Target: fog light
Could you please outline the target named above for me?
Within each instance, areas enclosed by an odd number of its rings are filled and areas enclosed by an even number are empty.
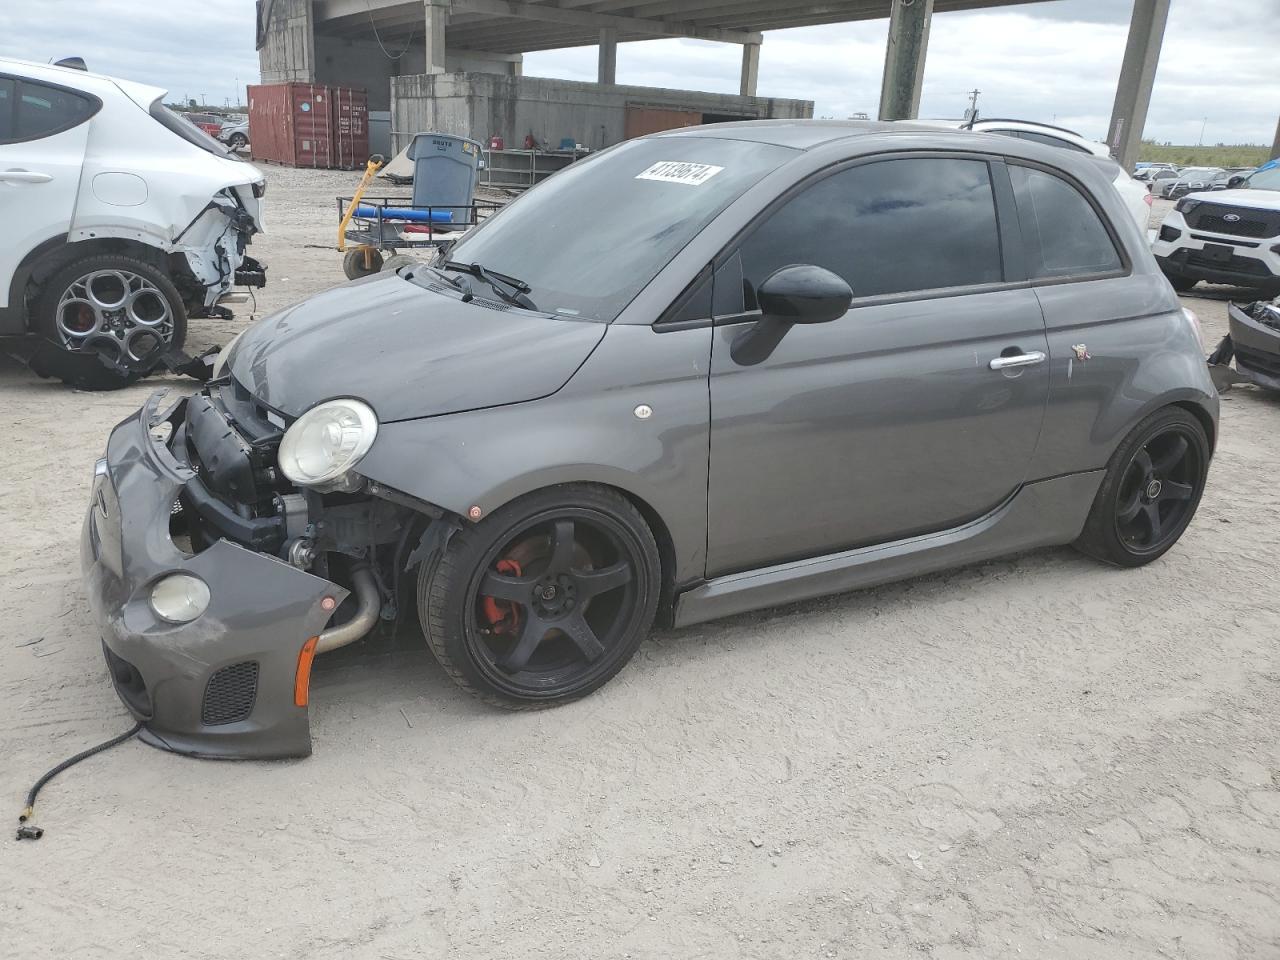
[[[1177,240],[1181,235],[1181,231],[1169,225],[1163,225],[1159,232],[1159,240],[1166,242],[1171,242]]]
[[[159,581],[152,588],[150,602],[153,609],[159,617],[172,623],[186,623],[195,619],[205,612],[210,601],[210,587],[197,577],[186,574],[173,574]]]

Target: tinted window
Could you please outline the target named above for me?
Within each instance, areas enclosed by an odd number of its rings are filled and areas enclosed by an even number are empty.
[[[985,161],[913,157],[857,166],[828,176],[789,200],[749,237],[742,249],[746,309],[756,309],[755,289],[773,272],[785,265],[803,263],[819,265],[844,277],[859,297],[1002,281],[1002,270],[993,194]]]
[[[1122,267],[1122,262],[1108,231],[1090,203],[1076,188],[1061,178],[1042,171],[1010,164],[1009,171],[1012,179],[1023,237],[1028,246],[1028,268],[1034,278],[1073,276],[1115,271]]]
[[[15,98],[15,82],[7,78],[0,78],[0,142],[7,141],[13,139],[13,106]]]
[[[96,101],[76,93],[30,81],[21,81],[17,86],[17,96],[14,132],[9,139],[30,140],[49,136],[75,126],[92,116],[98,106]]]

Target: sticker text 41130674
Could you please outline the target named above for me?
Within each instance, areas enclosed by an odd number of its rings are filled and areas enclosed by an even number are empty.
[[[650,180],[696,186],[700,186],[722,171],[723,167],[700,163],[673,161],[661,161],[653,165],[638,175],[635,179]]]

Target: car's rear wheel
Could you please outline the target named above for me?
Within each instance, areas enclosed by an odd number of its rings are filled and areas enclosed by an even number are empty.
[[[1211,453],[1204,427],[1194,415],[1181,407],[1171,407],[1155,412],[1137,427],[1114,453],[1084,529],[1075,546],[1101,561],[1127,567],[1141,566],[1158,558],[1176,543],[1195,514],[1203,492]]]
[[[243,134],[238,133],[231,135],[227,144],[234,150],[239,150],[244,148],[248,143],[247,137]]]
[[[1189,291],[1195,287],[1199,281],[1195,278],[1168,274],[1166,275],[1174,289],[1181,294]]]
[[[382,255],[378,250],[365,247],[360,247],[346,251],[343,262],[343,270],[348,279],[354,280],[363,278],[379,272],[383,266],[384,260]]]
[[[107,390],[127,386],[155,368],[167,349],[180,349],[185,341],[187,318],[181,295],[166,273],[152,264],[126,255],[102,254],[75,261],[56,271],[43,287],[35,306],[35,325],[41,341],[30,363],[41,376],[52,376],[80,389]]]
[[[418,584],[419,615],[431,649],[448,674],[461,686],[488,703],[514,709],[534,708],[577,699],[603,685],[626,664],[653,625],[660,588],[660,562],[655,540],[642,515],[623,495],[592,486],[564,485],[523,497],[455,535],[434,568],[422,567]]]

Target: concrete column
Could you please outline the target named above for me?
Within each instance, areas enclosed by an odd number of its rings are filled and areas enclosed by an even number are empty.
[[[600,29],[599,41],[598,80],[600,84],[616,84],[617,52],[617,29],[612,26]]]
[[[448,7],[447,0],[424,0],[425,8],[424,12],[425,74],[438,74],[446,72],[446,31],[448,16]]]
[[[1280,157],[1280,122],[1278,122],[1277,127],[1276,134],[1272,149],[1270,154],[1269,159]]]
[[[743,45],[740,91],[741,96],[756,96],[757,90],[761,43],[748,43]]]
[[[882,85],[879,115],[880,120],[914,119],[918,114],[934,0],[893,0]]]
[[[1108,135],[1108,142],[1113,156],[1126,171],[1131,170],[1137,158],[1144,129],[1171,0],[1134,0],[1133,12]]]

